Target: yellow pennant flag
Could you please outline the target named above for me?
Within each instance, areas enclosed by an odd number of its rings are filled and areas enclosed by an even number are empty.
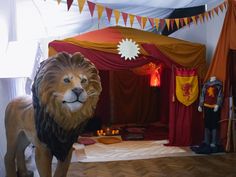
[[[159,19],[157,18],[155,18],[154,21],[157,31],[159,27]]]
[[[85,0],[78,0],[79,9],[80,13],[82,12],[85,2]]]
[[[96,3],[98,15],[98,19],[99,21],[101,17],[104,9],[104,6],[97,4]]]
[[[185,25],[188,25],[188,20],[186,16],[184,19]]]
[[[196,17],[197,16],[193,16],[191,17],[195,25],[197,24]]]
[[[147,19],[147,17],[142,17],[141,20],[142,28],[144,29],[146,25]]]
[[[169,31],[170,23],[170,19],[165,19],[166,24]]]
[[[211,10],[211,15],[213,19],[214,16],[214,10],[215,9]]]
[[[206,20],[208,21],[209,17],[209,16],[208,12],[205,12],[204,15]]]
[[[119,11],[115,9],[113,12],[115,17],[116,23],[117,26],[120,16],[120,12]]]
[[[134,19],[134,15],[130,14],[129,15],[131,28],[133,25]]]
[[[179,29],[179,25],[180,19],[178,18],[176,18],[175,21],[177,28],[178,29]]]
[[[203,14],[199,14],[199,18],[201,23],[205,22],[204,21]]]
[[[58,4],[60,4],[61,0],[57,0]]]

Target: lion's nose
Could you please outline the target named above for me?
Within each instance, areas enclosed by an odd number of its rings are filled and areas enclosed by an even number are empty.
[[[71,90],[77,95],[75,96],[78,96],[84,91],[83,88],[77,88],[77,87]]]

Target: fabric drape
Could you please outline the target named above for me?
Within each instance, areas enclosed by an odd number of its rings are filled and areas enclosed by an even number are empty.
[[[111,77],[112,77],[111,81],[112,93],[111,97],[113,97],[113,114],[112,116],[115,124],[126,124],[130,123],[141,124],[147,124],[151,122],[157,122],[159,119],[159,115],[161,111],[159,106],[161,103],[160,96],[158,90],[158,88],[154,88],[149,86],[149,82],[150,78],[149,75],[144,76],[136,75],[131,71],[125,70],[127,71],[111,71]]]
[[[199,144],[203,139],[204,125],[203,119],[203,115],[197,111],[198,101],[196,101],[192,104],[190,106],[186,106],[178,101],[176,98],[174,101],[170,95],[169,99],[169,107],[170,111],[169,112],[170,116],[169,117],[169,141],[168,145],[181,146],[187,146],[195,144]],[[175,83],[174,86],[170,86],[170,94],[171,96],[175,91]],[[172,74],[171,81],[172,83],[175,78],[175,74]]]
[[[116,26],[114,27],[110,27],[94,31],[89,32],[59,41],[53,41],[49,43],[49,54],[52,48],[57,51],[58,45],[71,44],[84,48],[93,50],[100,51],[111,54],[117,54],[117,47],[118,43],[124,39],[131,39],[136,42],[139,46],[141,55],[144,56],[150,57],[150,53],[144,49],[143,44],[151,44],[155,46],[161,53],[167,56],[170,62],[177,63],[182,66],[188,68],[193,67],[198,69],[198,73],[201,78],[205,76],[206,69],[206,65],[205,56],[206,50],[204,45],[199,44],[186,41],[165,36],[159,35],[153,33],[126,27]],[[66,48],[63,49],[67,50]]]
[[[211,76],[215,76],[220,80],[223,82],[224,96],[223,107],[222,105],[221,114],[220,139],[224,145],[226,144],[227,134],[228,121],[227,121],[229,117],[229,95],[230,91],[229,70],[230,61],[232,58],[231,54],[230,56],[229,54],[230,50],[236,50],[236,42],[235,38],[236,26],[236,1],[232,0],[228,0],[228,7],[221,32],[217,45],[215,52],[211,61],[211,63],[209,69],[205,78],[205,81],[209,79]]]

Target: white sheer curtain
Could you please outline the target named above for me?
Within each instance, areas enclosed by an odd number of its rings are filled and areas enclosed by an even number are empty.
[[[0,146],[0,176],[5,176],[4,161],[4,157],[6,150],[6,145],[5,130],[4,119],[5,109],[9,101],[16,97],[21,95],[25,95],[25,88],[26,78],[1,78],[0,81],[0,124],[0,133],[1,137]]]

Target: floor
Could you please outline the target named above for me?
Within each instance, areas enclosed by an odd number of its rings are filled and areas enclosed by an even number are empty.
[[[228,154],[204,155],[199,156],[177,157],[166,157],[144,160],[123,161],[107,162],[72,163],[71,164],[68,173],[67,177],[236,177],[236,153],[226,153]]]

